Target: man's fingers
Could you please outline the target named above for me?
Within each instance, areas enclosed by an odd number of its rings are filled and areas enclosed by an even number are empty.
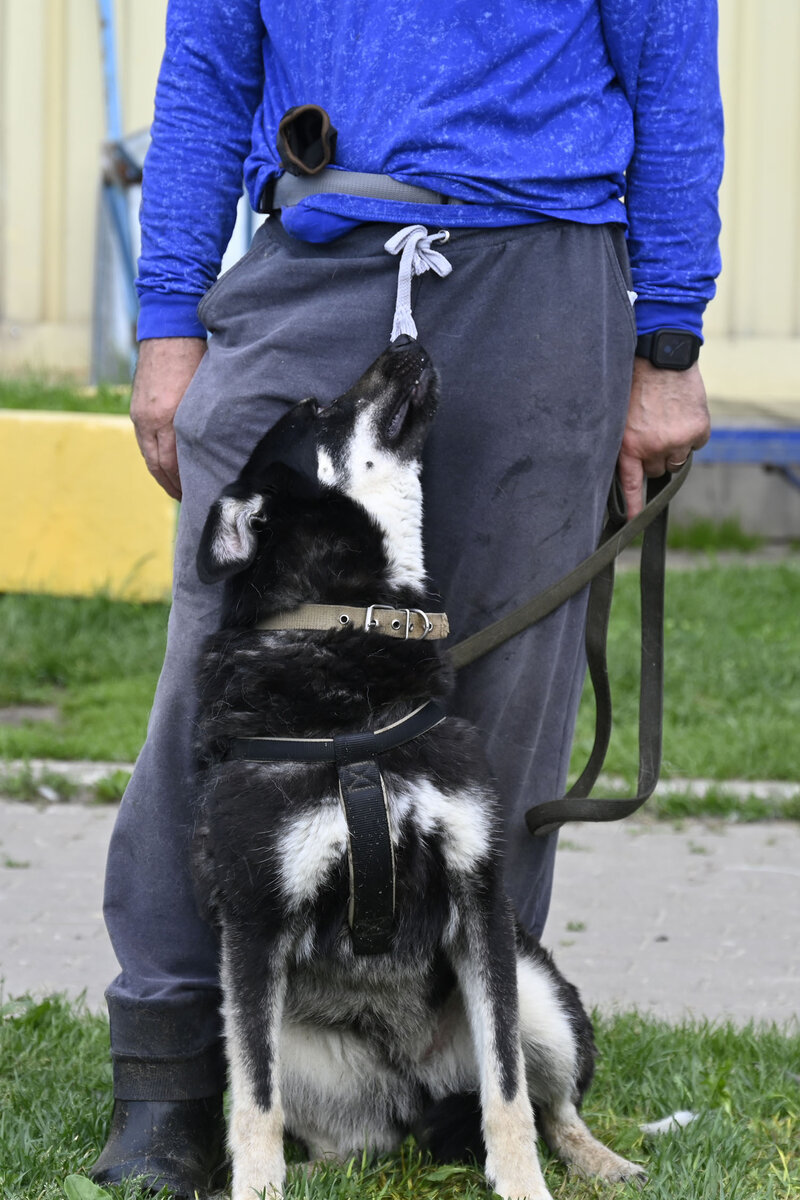
[[[156,432],[156,438],[159,468],[164,477],[169,481],[169,486],[159,480],[173,498],[180,500],[182,495],[182,490],[179,472],[175,431],[173,425],[161,429]]]
[[[181,486],[177,456],[174,422],[175,413],[206,351],[205,340],[197,338],[159,338],[142,340],[139,350],[139,358],[133,384],[130,413],[136,432],[137,440],[149,471],[162,488],[174,499],[181,499]]]
[[[644,467],[641,460],[621,451],[618,462],[618,469],[620,481],[625,499],[628,519],[632,519],[642,510],[643,504],[642,496],[644,483]]]
[[[161,487],[174,499],[180,500],[182,495],[175,449],[174,431],[172,431],[172,451],[169,447],[169,439],[164,436],[167,431],[159,430],[154,432],[144,431],[135,425],[136,439],[148,470]]]
[[[691,447],[678,450],[674,450],[666,455],[664,465],[666,473],[675,473],[685,464],[691,452]]]

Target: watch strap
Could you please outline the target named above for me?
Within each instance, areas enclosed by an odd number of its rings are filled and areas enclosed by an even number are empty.
[[[702,340],[697,335],[682,329],[662,328],[657,330],[639,335],[637,339],[635,352],[636,356],[646,358],[656,367],[674,370],[688,370],[698,359]]]

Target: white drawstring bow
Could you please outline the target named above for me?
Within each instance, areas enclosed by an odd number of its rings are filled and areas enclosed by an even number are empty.
[[[400,230],[385,243],[385,250],[392,254],[401,254],[398,278],[397,295],[391,341],[404,334],[417,339],[417,329],[411,312],[411,284],[413,276],[420,275],[430,269],[443,278],[452,272],[452,265],[441,253],[433,249],[433,243],[448,241],[450,234],[445,229],[431,235],[422,225],[411,225]]]

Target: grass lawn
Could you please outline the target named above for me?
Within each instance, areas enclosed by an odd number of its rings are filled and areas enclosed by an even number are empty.
[[[800,1036],[766,1028],[741,1030],[704,1024],[673,1027],[649,1018],[627,1015],[597,1022],[600,1058],[595,1082],[584,1105],[584,1114],[595,1133],[623,1154],[645,1164],[650,1177],[644,1194],[651,1200],[789,1200],[800,1195],[800,1084],[792,1073],[800,1063]],[[65,1177],[83,1174],[103,1144],[110,1104],[110,1071],[105,1020],[55,997],[38,1002],[26,999],[7,1001],[0,1009],[0,1194],[4,1200],[63,1200]],[[287,1200],[333,1200],[421,1198],[425,1200],[487,1200],[490,1194],[475,1171],[462,1167],[435,1167],[421,1161],[411,1142],[397,1158],[327,1170],[310,1182],[297,1179],[287,1187]],[[567,1177],[558,1161],[546,1159],[546,1182],[557,1200],[639,1195],[635,1187],[610,1187]],[[637,1127],[684,1108],[701,1113],[700,1119],[678,1132],[657,1137],[642,1134]],[[133,1185],[107,1190],[117,1200],[138,1200],[142,1193]]]
[[[800,562],[766,566],[714,566],[670,573],[667,585],[667,656],[663,776],[800,780]],[[0,756],[130,760],[136,755],[145,733],[147,715],[162,658],[168,609],[163,605],[130,605],[99,597],[87,600],[7,595],[0,598],[0,705],[36,704],[56,706],[58,719],[0,726]],[[609,654],[615,705],[615,731],[606,769],[634,781],[636,768],[638,677],[638,579],[632,573],[618,579],[609,642]],[[577,768],[586,761],[593,734],[593,710],[588,695],[582,704],[573,762]]]
[[[0,756],[22,757],[83,758],[126,761],[134,758],[144,738],[148,713],[163,654],[168,610],[165,605],[134,605],[97,597],[89,599],[7,595],[0,597],[0,707],[14,705],[50,705],[58,708],[58,720],[0,726]]]
[[[32,375],[14,379],[0,378],[0,409],[75,412],[90,412],[106,414],[125,415],[129,412],[130,388],[102,385],[96,389],[77,388],[73,384],[45,382]]]

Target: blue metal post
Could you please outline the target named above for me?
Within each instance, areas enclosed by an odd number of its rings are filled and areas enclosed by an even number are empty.
[[[106,138],[109,143],[120,142],[123,136],[123,125],[117,67],[116,31],[114,0],[98,0],[98,12],[100,21],[106,110]],[[127,194],[124,187],[112,179],[105,179],[103,187],[103,195],[118,242],[123,267],[126,301],[129,318],[134,328],[138,315],[138,299],[135,288],[136,267],[130,230]],[[135,362],[135,350],[132,357],[132,366]]]
[[[117,141],[122,137],[123,131],[121,108],[117,75],[116,38],[116,30],[114,6],[114,0],[98,0],[98,7],[101,26],[101,32],[106,108],[106,135],[109,141]]]

